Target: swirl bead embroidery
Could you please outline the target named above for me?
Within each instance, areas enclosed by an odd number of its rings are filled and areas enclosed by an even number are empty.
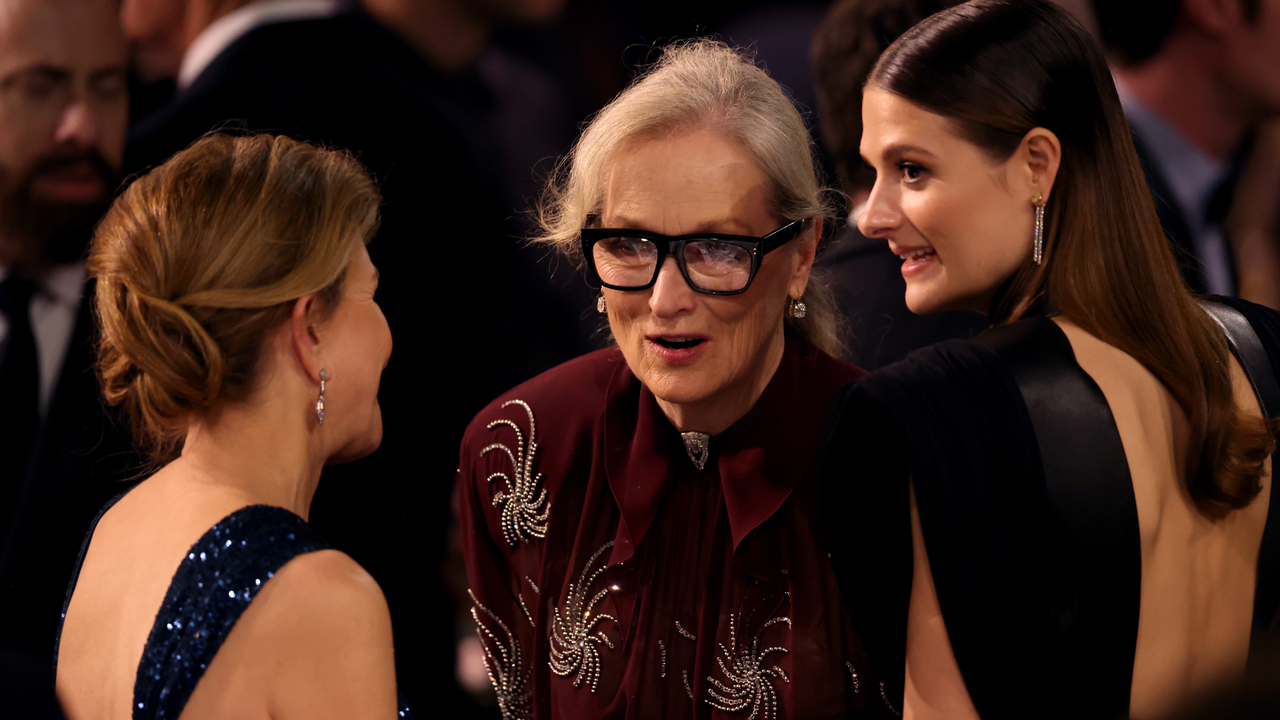
[[[749,720],[776,720],[779,716],[777,692],[771,682],[778,677],[788,684],[791,680],[777,664],[766,668],[766,657],[775,653],[789,654],[788,648],[776,646],[759,649],[761,637],[768,628],[779,623],[792,624],[789,617],[778,617],[766,622],[750,643],[739,648],[737,644],[735,616],[730,615],[730,642],[728,647],[722,643],[718,643],[720,650],[716,662],[727,683],[710,676],[707,703],[717,709],[734,713],[750,710]]]
[[[535,420],[530,406],[522,400],[510,400],[502,404],[503,409],[516,404],[524,409],[529,419],[529,432],[527,446],[524,433],[514,421],[503,419],[492,421],[486,427],[491,430],[500,426],[509,427],[516,433],[516,450],[502,443],[491,443],[480,450],[481,457],[495,450],[503,451],[510,459],[513,467],[510,475],[504,472],[496,472],[489,475],[487,481],[503,480],[507,488],[498,491],[493,498],[493,505],[501,510],[501,527],[505,538],[514,548],[521,543],[546,538],[550,508],[545,488],[541,488],[542,473],[534,473],[533,465],[537,449]]]
[[[508,626],[494,613],[478,601],[473,593],[467,590],[474,604],[471,614],[477,625],[484,654],[483,660],[496,696],[500,712],[504,720],[528,720],[532,718],[532,695],[523,672],[524,660],[518,640]],[[499,631],[501,636],[481,619],[480,613],[484,614]]]
[[[599,644],[614,649],[613,643],[598,626],[605,620],[617,623],[616,617],[606,614],[594,614],[597,605],[609,592],[606,587],[588,598],[592,586],[605,569],[605,562],[593,571],[593,567],[606,550],[610,549],[614,544],[611,540],[602,547],[587,561],[578,580],[570,586],[562,607],[557,607],[552,614],[549,663],[552,672],[561,677],[573,676],[573,687],[580,687],[585,680],[594,694],[597,687],[601,670]]]

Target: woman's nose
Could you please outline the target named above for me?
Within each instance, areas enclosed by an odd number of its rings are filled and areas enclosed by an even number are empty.
[[[668,256],[659,271],[657,279],[653,287],[649,303],[652,313],[658,317],[672,317],[683,311],[691,311],[696,303],[695,292],[686,282],[680,271],[675,258]]]
[[[898,202],[896,190],[887,188],[877,181],[857,221],[857,227],[866,238],[885,238],[891,235],[901,223],[901,212]]]

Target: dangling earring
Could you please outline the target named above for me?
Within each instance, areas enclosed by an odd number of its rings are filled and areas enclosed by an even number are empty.
[[[1033,260],[1037,266],[1041,265],[1043,260],[1043,232],[1044,214],[1045,208],[1043,196],[1037,192],[1032,197],[1032,202],[1035,207],[1034,241],[1033,248]]]
[[[329,376],[327,369],[322,368],[319,373],[320,381],[320,387],[318,399],[315,406],[315,410],[319,426],[323,426],[325,418],[325,396],[326,382]]]
[[[806,316],[807,310],[805,303],[801,300],[791,298],[789,306],[789,314],[796,319],[802,319]]]
[[[603,314],[607,313],[607,308],[606,301],[602,293],[598,297],[596,303],[596,309],[598,313]]]

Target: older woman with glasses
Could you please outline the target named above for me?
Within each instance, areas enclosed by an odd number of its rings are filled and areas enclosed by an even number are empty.
[[[505,718],[846,717],[865,708],[887,713],[877,681],[866,675],[862,646],[842,607],[834,571],[816,536],[815,460],[829,403],[840,388],[863,373],[838,359],[839,341],[829,296],[809,277],[825,219],[829,218],[803,119],[779,86],[742,54],[720,43],[700,41],[669,48],[655,66],[603,110],[585,131],[541,203],[542,241],[584,264],[616,345],[567,363],[501,396],[477,416],[461,444],[459,491],[473,613]]]

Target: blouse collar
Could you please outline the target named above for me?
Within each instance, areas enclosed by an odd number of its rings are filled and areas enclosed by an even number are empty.
[[[708,458],[703,472],[718,473],[736,552],[743,539],[777,512],[809,469],[818,450],[829,404],[836,391],[861,374],[856,368],[823,355],[810,345],[788,334],[782,360],[774,375],[751,410],[726,431],[710,439]],[[699,471],[692,465],[684,440],[662,412],[652,394],[623,362],[610,380],[604,428],[607,479],[622,516],[609,565],[629,560],[642,540],[676,477]]]

